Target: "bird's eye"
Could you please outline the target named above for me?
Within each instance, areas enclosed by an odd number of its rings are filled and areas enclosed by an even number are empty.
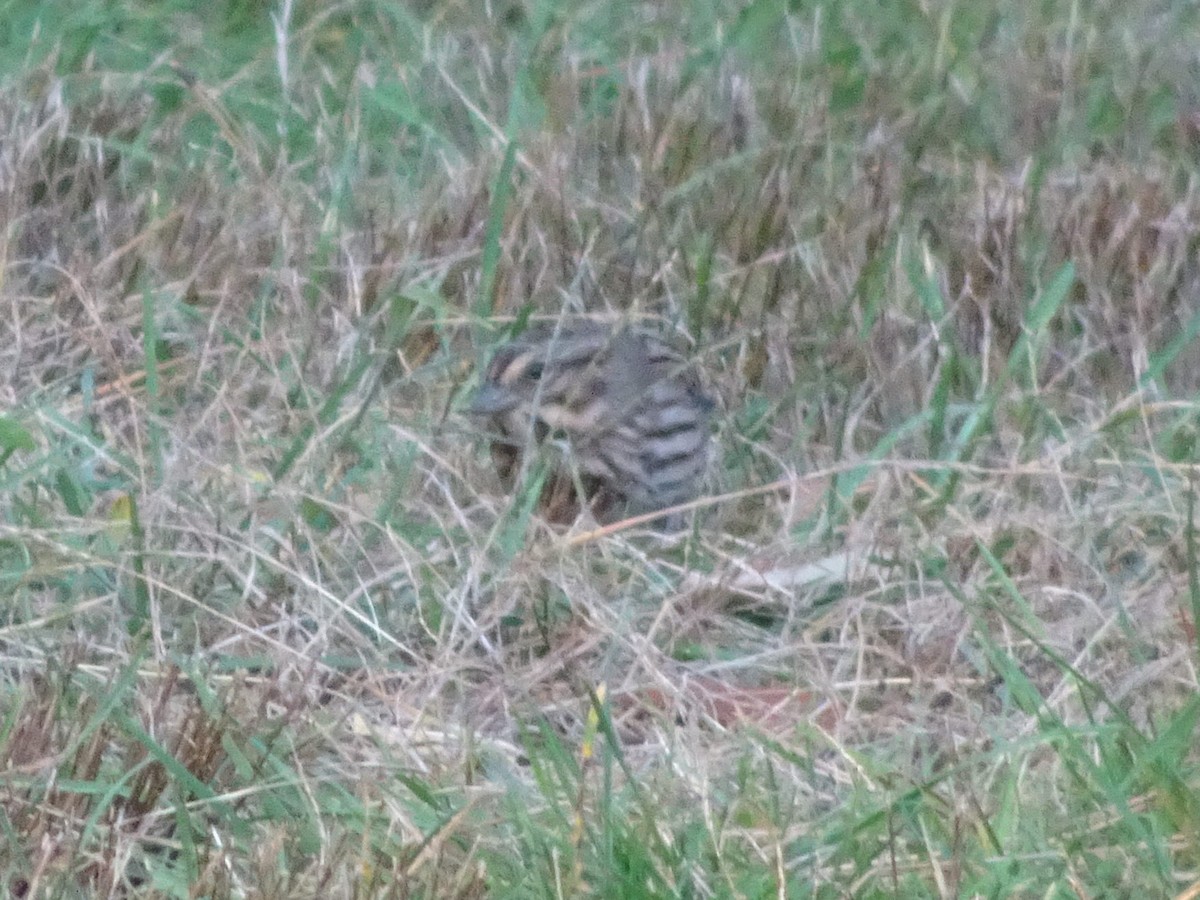
[[[530,364],[526,372],[527,379],[531,381],[539,381],[543,375],[544,369],[544,365],[539,362]]]

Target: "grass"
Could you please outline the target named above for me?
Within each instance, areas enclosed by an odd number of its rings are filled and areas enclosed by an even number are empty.
[[[1195,499],[1200,100],[1194,88],[1197,13],[1184,4],[746,3],[254,4],[84,2],[65,10],[15,1],[0,14],[0,301],[0,882],[12,896],[405,897],[1190,897],[1200,892]],[[464,407],[483,359],[515,322],[581,314],[638,318],[689,345],[717,399],[716,462],[687,534],[667,541],[638,525],[552,527],[537,517],[533,482],[505,496]]]

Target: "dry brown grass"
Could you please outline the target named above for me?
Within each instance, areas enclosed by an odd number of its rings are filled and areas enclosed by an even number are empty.
[[[535,27],[527,11],[429,10],[423,47],[398,40],[403,15],[353,3],[294,25],[289,44],[224,73],[190,43],[196,72],[159,64],[120,78],[97,61],[33,63],[0,88],[0,399],[0,591],[10,595],[0,626],[0,870],[13,895],[374,896],[772,896],[1161,895],[1188,887],[1197,861],[1195,554],[1191,526],[1199,278],[1194,115],[1181,91],[1175,121],[1102,115],[1124,95],[1165,97],[1187,54],[1156,19],[1136,36],[1161,54],[1141,81],[1106,21],[1027,23],[1013,10],[949,33],[963,59],[884,38],[929,26],[916,6],[882,23],[850,3],[841,16],[785,15],[791,32],[755,31],[754,17],[676,29],[649,5],[628,7],[637,24],[581,10]],[[531,515],[535,486],[505,497],[462,405],[502,327],[527,315],[636,317],[689,336],[719,404],[718,461],[686,534],[664,538],[641,525],[553,527]],[[289,92],[264,89],[288,59]]]

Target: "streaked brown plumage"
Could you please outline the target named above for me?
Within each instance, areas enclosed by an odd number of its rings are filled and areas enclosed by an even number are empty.
[[[558,434],[570,448],[566,467],[553,472],[540,498],[544,514],[553,521],[569,521],[578,511],[577,483],[599,520],[665,508],[694,498],[708,460],[712,402],[703,392],[695,368],[661,339],[643,331],[586,324],[568,327],[538,326],[496,350],[471,407],[472,413],[486,417],[493,439],[491,452],[502,480],[510,486],[526,447]]]

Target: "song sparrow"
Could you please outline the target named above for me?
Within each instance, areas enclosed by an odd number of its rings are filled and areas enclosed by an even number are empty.
[[[535,326],[496,351],[470,409],[473,414],[486,417],[492,437],[491,453],[502,480],[510,487],[525,450],[558,436],[567,450],[563,463],[554,467],[540,497],[543,513],[553,521],[569,521],[579,512],[579,489],[600,521],[665,508],[694,498],[707,463],[713,402],[703,393],[696,369],[662,339],[640,330],[585,324],[573,326]]]

